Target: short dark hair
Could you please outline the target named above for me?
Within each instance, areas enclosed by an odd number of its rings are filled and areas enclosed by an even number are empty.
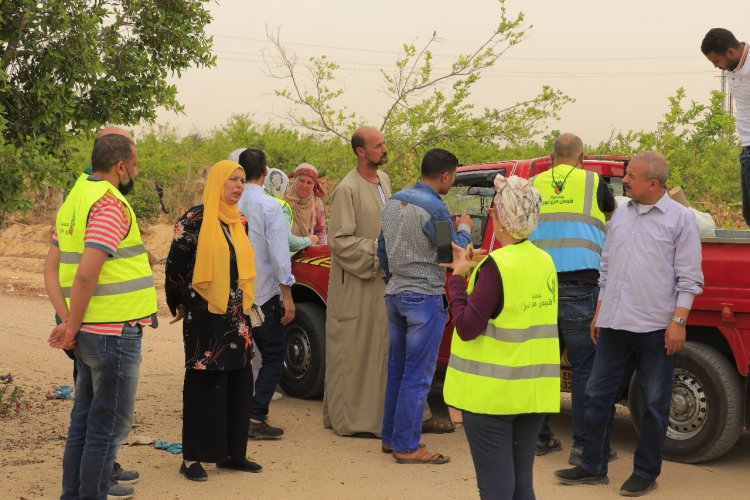
[[[247,148],[239,155],[239,164],[241,165],[245,172],[247,180],[257,180],[264,174],[267,165],[266,160],[266,156],[263,151],[257,149]]]
[[[726,29],[722,28],[713,28],[706,34],[701,44],[701,50],[704,55],[708,55],[709,53],[724,54],[731,48],[739,48],[741,44],[733,34],[733,33]]]
[[[351,147],[356,156],[356,149],[359,147],[365,148],[365,140],[363,135],[359,129],[353,133],[351,140]]]
[[[445,149],[436,148],[428,151],[423,158],[421,166],[421,177],[433,179],[438,177],[446,172],[450,173],[456,170],[459,162],[456,156]]]
[[[134,155],[134,143],[128,138],[122,135],[116,134],[110,134],[99,137],[95,140],[91,156],[91,164],[93,172],[107,173],[111,171],[112,167],[120,161],[128,161],[132,159]]]

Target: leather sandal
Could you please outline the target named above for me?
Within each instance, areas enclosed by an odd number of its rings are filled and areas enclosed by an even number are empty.
[[[455,426],[447,422],[438,420],[433,417],[422,423],[422,433],[434,433],[436,434],[451,433],[455,431]]]
[[[393,451],[390,445],[383,444],[381,447],[381,451],[384,453],[389,454]],[[420,448],[425,448],[426,445],[423,443],[419,443],[418,446]]]
[[[404,453],[394,452],[392,453],[398,464],[426,464],[424,465],[436,464],[435,465],[448,463],[451,458],[440,453],[432,453],[426,450],[426,448],[419,448],[418,450],[412,453]]]

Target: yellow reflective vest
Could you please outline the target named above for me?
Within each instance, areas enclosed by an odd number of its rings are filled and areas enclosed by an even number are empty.
[[[127,200],[112,184],[105,180],[89,180],[88,174],[82,174],[79,178],[57,214],[56,225],[60,254],[59,281],[69,308],[72,285],[84,250],[84,238],[90,210],[94,204],[110,191],[129,210],[130,228],[114,256],[109,256],[100,271],[98,282],[83,318],[83,323],[116,323],[138,320],[154,314],[157,309],[156,293],[152,273],[134,213]]]
[[[600,178],[596,173],[584,170],[568,165],[558,165],[532,178],[532,185],[540,191],[542,202],[539,224],[529,237],[532,242],[549,253],[552,257],[558,272],[566,272],[589,269],[600,270],[600,257],[605,241],[605,215],[598,206],[597,195]],[[563,187],[559,193],[556,189],[561,183]]]
[[[275,197],[271,197],[274,199],[281,205],[282,209],[282,213],[286,214],[287,210],[289,214],[288,221],[290,229],[293,225],[293,219],[292,215],[293,213],[291,205],[285,200]]]
[[[503,288],[503,308],[497,317],[491,318],[483,334],[471,341],[462,341],[454,329],[451,347],[451,354],[444,385],[444,397],[447,404],[459,409],[481,414],[504,415],[560,412],[560,357],[557,325],[558,297],[557,274],[550,256],[527,241],[494,250],[487,258],[495,262],[502,278]],[[467,293],[472,294],[479,265],[471,275]]]

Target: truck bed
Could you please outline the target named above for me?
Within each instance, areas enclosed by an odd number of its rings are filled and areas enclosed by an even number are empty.
[[[705,237],[700,239],[704,243],[717,243],[740,244],[750,244],[750,230],[715,230],[716,237]]]

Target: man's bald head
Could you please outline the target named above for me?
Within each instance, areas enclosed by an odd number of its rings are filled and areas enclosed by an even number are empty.
[[[581,139],[577,136],[571,133],[566,133],[559,135],[555,140],[551,157],[554,166],[562,164],[575,165],[582,160],[583,152],[583,144]]]
[[[353,150],[357,155],[357,147],[365,147],[366,143],[366,139],[374,134],[380,134],[380,130],[375,127],[371,126],[362,126],[357,128],[353,134],[351,140],[351,145]]]
[[[381,131],[375,127],[369,126],[362,126],[357,129],[352,136],[351,141],[351,145],[354,152],[358,159],[358,165],[360,163],[369,168],[376,168],[388,162],[387,151],[384,137]]]
[[[95,138],[102,137],[108,135],[121,135],[126,137],[135,144],[135,141],[131,134],[126,130],[120,127],[114,126],[106,126],[98,131]]]

